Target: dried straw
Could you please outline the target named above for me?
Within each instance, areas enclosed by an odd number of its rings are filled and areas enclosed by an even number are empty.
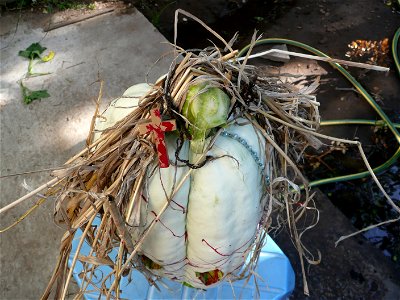
[[[104,131],[98,140],[92,142],[93,122],[87,142],[87,147],[69,160],[64,169],[53,172],[56,177],[49,183],[32,192],[34,194],[50,186],[57,191],[55,211],[55,219],[58,224],[65,226],[67,230],[62,240],[59,261],[42,299],[47,299],[53,289],[56,297],[64,300],[75,263],[80,260],[84,267],[81,295],[90,284],[94,286],[93,279],[95,270],[102,265],[110,265],[114,268],[95,288],[108,299],[119,296],[119,281],[127,269],[135,268],[143,273],[150,283],[154,284],[151,273],[143,266],[138,254],[141,244],[152,229],[157,220],[169,206],[170,201],[166,201],[164,206],[136,244],[132,243],[126,222],[139,217],[137,201],[140,197],[143,182],[147,180],[147,170],[156,160],[156,152],[150,136],[139,136],[137,127],[148,120],[150,110],[158,106],[164,115],[176,119],[178,124],[185,124],[185,120],[180,113],[189,85],[207,81],[225,90],[233,99],[230,114],[230,119],[245,118],[259,130],[274,150],[266,154],[274,171],[270,174],[270,184],[266,189],[264,214],[260,223],[260,228],[254,243],[254,250],[250,261],[236,279],[247,278],[253,273],[269,227],[271,212],[278,207],[284,207],[290,227],[294,240],[300,240],[294,216],[302,215],[298,207],[294,210],[291,206],[300,200],[298,182],[307,186],[307,181],[296,166],[296,153],[301,152],[311,138],[310,132],[317,130],[319,123],[318,104],[312,96],[295,92],[287,88],[276,78],[259,78],[257,68],[231,60],[238,52],[232,51],[224,54],[214,47],[197,53],[188,53],[177,48],[178,54],[183,58],[179,64],[172,66],[167,76],[157,83],[150,92],[141,98],[139,107],[113,127]],[[83,232],[78,248],[87,240],[91,246],[90,254],[84,257],[77,252],[73,257],[71,269],[68,265],[74,234],[80,227]],[[172,199],[195,169],[191,168],[181,182],[174,183],[175,189],[168,199]],[[119,248],[117,259],[113,263],[107,255],[116,244]],[[200,167],[205,164],[205,154],[193,165]],[[101,224],[96,228],[92,223],[96,216],[100,216]],[[293,127],[286,126],[284,131],[281,122],[276,122],[275,117],[283,120]],[[296,245],[302,261],[304,255],[299,241]],[[114,277],[111,287],[107,287],[105,281]],[[305,192],[306,199],[311,198],[306,187]],[[181,131],[185,136],[185,128],[181,127]],[[99,115],[96,108],[95,116]]]

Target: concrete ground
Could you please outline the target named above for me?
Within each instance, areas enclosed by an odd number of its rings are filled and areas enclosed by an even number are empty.
[[[2,175],[55,167],[61,165],[70,157],[83,147],[95,107],[94,103],[99,91],[98,79],[104,79],[103,106],[123,93],[125,89],[134,84],[145,81],[145,75],[157,60],[171,49],[165,44],[166,40],[137,10],[133,9],[123,14],[116,12],[94,18],[45,33],[50,17],[44,15],[23,13],[14,37],[19,14],[8,14],[0,18],[1,40],[1,56],[1,88],[0,92],[1,142],[0,166]],[[0,299],[38,299],[46,286],[56,262],[59,242],[63,231],[53,224],[53,203],[49,200],[24,221],[12,229],[0,235],[1,250],[0,255]],[[37,72],[51,72],[50,75],[31,78],[24,83],[31,89],[47,89],[52,97],[26,105],[22,101],[18,80],[27,72],[28,60],[18,56],[19,51],[38,41],[47,48],[56,52],[55,58],[50,62],[38,65],[33,70]],[[50,179],[47,172],[4,178],[0,179],[0,206],[3,207],[27,192],[21,185],[25,181],[30,187],[36,187]],[[32,199],[1,216],[0,223],[1,229],[10,224],[36,202]],[[152,81],[168,70],[168,60],[163,60],[150,71],[149,80]]]
[[[321,255],[321,263],[317,265],[307,265],[307,279],[310,295],[307,299],[319,300],[336,299],[375,299],[400,300],[400,270],[374,246],[359,235],[343,241],[335,248],[335,243],[340,236],[347,235],[356,231],[349,221],[347,217],[342,214],[323,193],[318,190],[314,201],[320,214],[318,224],[304,234],[302,241],[309,251],[317,258],[318,250]],[[290,299],[305,299],[303,292],[304,285],[298,255],[287,232],[283,231],[274,239],[288,257],[291,262],[296,274],[296,287]],[[312,217],[312,212],[307,215],[308,222]]]

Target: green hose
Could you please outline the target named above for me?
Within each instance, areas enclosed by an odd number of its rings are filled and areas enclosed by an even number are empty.
[[[321,121],[320,124],[322,126],[327,126],[346,125],[361,125],[380,126],[384,126],[385,122],[382,120],[377,120],[357,119],[343,119],[339,120],[333,120]],[[400,123],[393,123],[393,124],[396,128],[400,128]]]
[[[396,162],[400,154],[400,135],[397,128],[400,128],[400,124],[393,124],[388,117],[372,97],[349,72],[337,63],[329,63],[332,67],[336,69],[345,76],[364,98],[368,103],[378,114],[383,119],[379,121],[365,120],[333,120],[321,122],[321,125],[327,126],[330,125],[356,124],[367,125],[384,125],[388,127],[395,137],[399,145],[397,151],[383,164],[373,169],[374,173],[379,173],[387,169]],[[328,55],[310,46],[293,40],[278,38],[269,38],[256,41],[254,46],[268,44],[285,44],[298,47],[321,57],[329,57]],[[312,181],[309,184],[310,187],[337,182],[364,178],[370,176],[369,170],[357,173]],[[394,60],[399,75],[400,77],[400,67],[398,43],[400,32],[400,27],[396,32],[393,38],[392,49]],[[240,57],[245,55],[251,46],[249,45],[241,50],[238,55]]]
[[[400,35],[400,27],[399,27],[396,32],[393,38],[392,45],[392,53],[394,60],[395,65],[397,69],[399,75],[400,77],[400,65],[399,54],[400,50],[398,46],[398,43]]]

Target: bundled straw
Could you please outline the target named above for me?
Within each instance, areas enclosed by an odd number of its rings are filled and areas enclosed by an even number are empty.
[[[100,265],[108,265],[112,267],[110,274],[103,274],[102,282],[96,285],[100,293],[109,297],[119,297],[119,282],[122,275],[133,268],[142,272],[151,284],[156,284],[138,256],[138,249],[148,233],[168,206],[169,201],[143,233],[138,242],[133,244],[127,224],[133,218],[139,218],[137,202],[141,195],[143,184],[146,180],[146,171],[157,159],[156,150],[150,136],[139,135],[138,127],[149,119],[151,109],[159,108],[163,116],[176,119],[182,143],[188,136],[185,125],[188,121],[180,114],[189,86],[206,81],[224,90],[232,98],[229,119],[245,118],[259,130],[274,150],[267,153],[271,167],[270,181],[266,188],[268,200],[264,212],[250,261],[239,278],[249,276],[255,267],[269,227],[271,211],[275,208],[282,212],[281,221],[287,221],[302,261],[304,255],[296,226],[296,222],[303,214],[311,198],[306,180],[295,164],[308,145],[319,147],[319,141],[306,132],[315,132],[319,125],[318,103],[310,93],[314,91],[316,86],[300,92],[292,86],[285,84],[277,77],[261,77],[257,68],[235,60],[236,51],[230,51],[225,55],[213,47],[195,53],[177,49],[178,54],[167,75],[157,82],[148,93],[141,98],[137,108],[114,126],[102,132],[101,137],[91,144],[83,151],[68,161],[65,169],[53,172],[58,179],[49,191],[56,196],[55,220],[67,229],[61,243],[60,257],[57,266],[43,297],[47,298],[55,287],[55,298],[64,300],[75,263],[79,261],[83,263],[82,288],[93,283],[94,272]],[[72,265],[67,266],[76,229],[83,231]],[[78,254],[84,240],[91,246],[90,255],[83,257]],[[184,180],[188,178],[192,169],[203,167],[207,162],[204,154],[202,159],[194,165],[184,162],[191,168]],[[114,247],[120,247],[115,262],[110,259],[109,254]],[[298,184],[305,185],[303,204],[298,206],[301,194]],[[94,227],[93,222],[97,215],[100,219],[100,225]],[[182,185],[177,182],[171,200]],[[114,283],[108,288],[105,282],[111,279]],[[291,127],[276,121],[276,119],[289,123]],[[180,64],[174,63],[180,59]]]

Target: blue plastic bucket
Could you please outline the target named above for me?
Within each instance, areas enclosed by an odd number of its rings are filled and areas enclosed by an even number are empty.
[[[260,255],[258,264],[255,270],[256,276],[252,276],[248,283],[244,280],[236,281],[232,283],[226,282],[222,283],[216,287],[205,290],[196,289],[184,286],[180,283],[164,279],[158,284],[159,290],[156,287],[149,285],[145,277],[138,271],[133,271],[130,276],[122,277],[120,287],[121,291],[120,298],[123,299],[286,299],[294,289],[295,279],[294,273],[290,263],[287,257],[272,239],[268,236],[266,244],[263,248]],[[93,278],[94,285],[85,283],[85,299],[99,299],[99,292],[95,285],[101,282],[104,276],[110,273],[111,268],[107,266],[98,267]],[[77,261],[75,266],[73,275],[79,286],[82,288],[82,280],[80,275],[83,269],[82,263]],[[76,251],[82,231],[78,231],[75,236],[69,263],[71,265],[73,257]],[[90,246],[85,242],[81,248],[80,255],[87,256],[91,250]],[[110,254],[110,259],[115,259],[118,249],[116,248]],[[113,276],[105,283],[109,286],[112,284]],[[256,290],[256,283],[258,287]]]

